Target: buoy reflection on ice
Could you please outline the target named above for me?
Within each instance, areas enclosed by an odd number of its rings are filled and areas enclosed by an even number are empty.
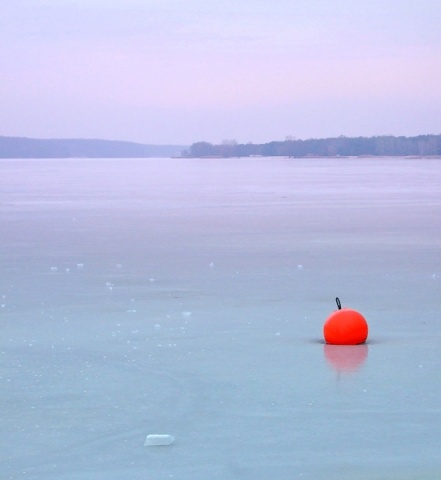
[[[358,345],[340,345],[324,344],[324,355],[328,363],[338,372],[354,372],[364,364],[368,355],[368,345],[364,344]]]

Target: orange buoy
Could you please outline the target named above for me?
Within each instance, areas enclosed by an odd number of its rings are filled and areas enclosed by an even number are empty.
[[[341,304],[339,298],[336,298],[338,309],[329,316],[325,322],[323,329],[324,338],[326,343],[337,345],[355,345],[364,343],[368,336],[368,325],[364,317],[357,311],[347,308],[341,308]]]

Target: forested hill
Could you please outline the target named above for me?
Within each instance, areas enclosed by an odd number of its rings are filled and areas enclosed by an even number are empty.
[[[156,157],[166,157],[179,156],[186,147],[175,145],[148,145],[130,142],[86,139],[37,139],[0,136],[0,158],[133,158]]]
[[[441,135],[422,135],[414,137],[392,136],[360,137],[347,137],[343,136],[332,138],[318,139],[274,141],[261,144],[240,144],[234,141],[226,141],[221,144],[214,144],[206,142],[197,142],[188,147],[180,145],[150,145],[131,142],[88,139],[38,139],[0,136],[0,158],[135,158],[158,157],[238,157],[261,156],[318,157],[351,156],[441,156]]]
[[[441,156],[441,135],[421,135],[416,137],[392,136],[360,137],[348,137],[342,136],[334,138],[318,139],[277,141],[261,144],[239,144],[234,141],[226,141],[219,145],[203,142],[194,143],[187,151],[183,152],[183,156],[192,157],[233,157],[256,156],[280,156],[305,157],[354,156]]]

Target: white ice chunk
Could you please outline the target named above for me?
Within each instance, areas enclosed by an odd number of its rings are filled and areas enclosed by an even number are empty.
[[[302,270],[304,268],[303,265],[299,264],[297,266],[298,270]]]
[[[182,315],[187,317],[192,315],[192,312],[188,311],[184,311],[183,313],[182,311]]]
[[[166,446],[170,445],[174,443],[175,439],[172,435],[164,434],[148,434],[145,440],[144,446]]]

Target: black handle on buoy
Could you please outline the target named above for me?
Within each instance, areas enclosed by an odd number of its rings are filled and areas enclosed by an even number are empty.
[[[336,297],[336,303],[339,311],[340,309],[341,311],[341,305],[340,301],[338,297]]]

